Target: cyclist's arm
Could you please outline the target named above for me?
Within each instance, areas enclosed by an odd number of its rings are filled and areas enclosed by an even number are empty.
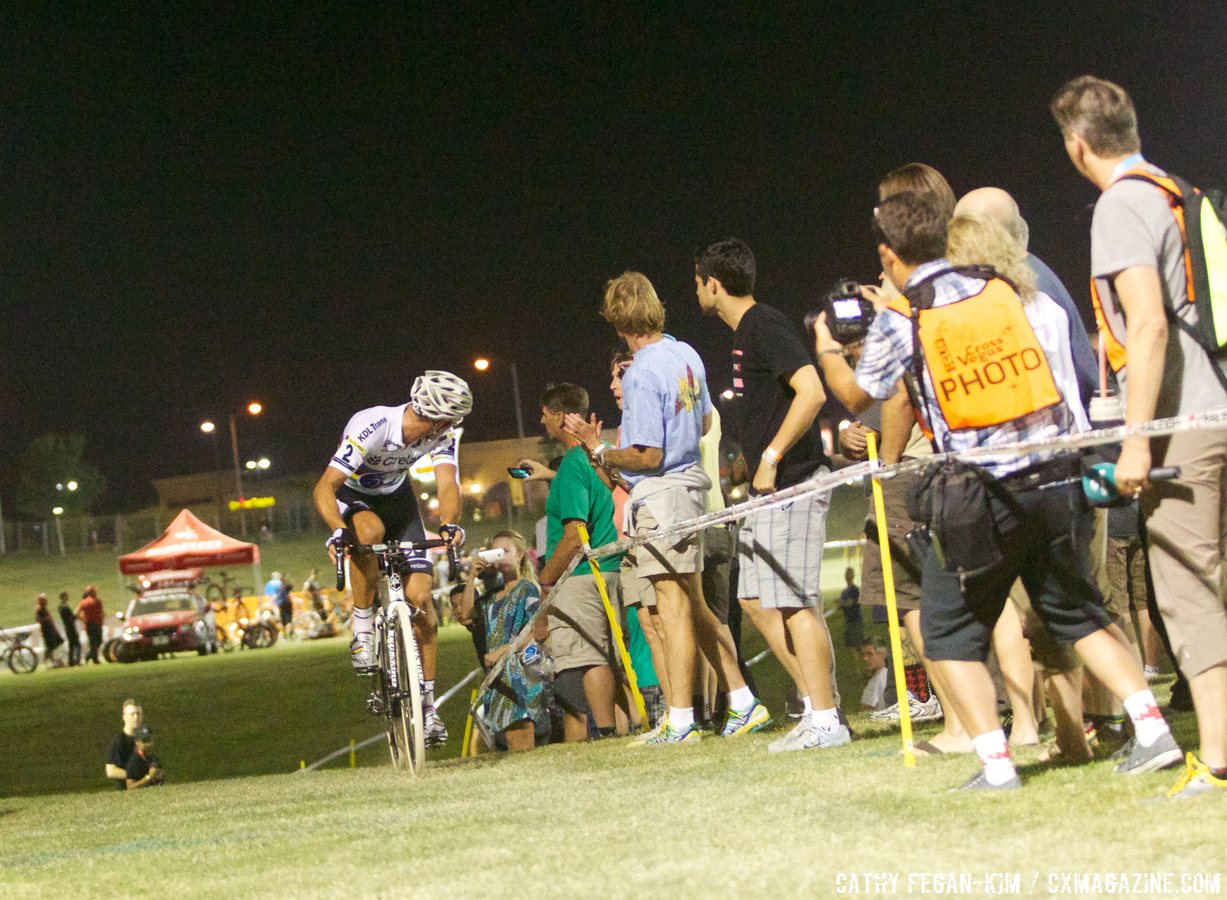
[[[442,524],[459,524],[462,512],[462,497],[460,492],[458,470],[456,465],[448,463],[436,463],[435,468],[437,498],[439,502],[438,513]]]
[[[105,766],[106,779],[117,780],[127,780],[127,774],[125,769],[112,763],[108,762]]]
[[[331,467],[325,469],[324,473],[313,490],[313,500],[317,511],[329,529],[345,528],[346,524],[337,509],[336,496],[337,492],[346,481],[347,475],[338,469]],[[442,499],[439,500],[442,508]]]

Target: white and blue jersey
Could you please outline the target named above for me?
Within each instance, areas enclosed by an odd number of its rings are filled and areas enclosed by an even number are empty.
[[[424,457],[429,457],[433,466],[450,465],[458,468],[458,450],[459,436],[453,428],[436,437],[424,437],[408,445],[403,440],[403,420],[408,403],[396,407],[378,406],[362,410],[353,416],[346,426],[339,445],[328,466],[347,474],[345,486],[360,493],[370,495],[384,495],[393,493],[404,484],[410,467]]]

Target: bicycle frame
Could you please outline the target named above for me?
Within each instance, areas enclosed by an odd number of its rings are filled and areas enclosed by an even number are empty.
[[[413,542],[392,541],[370,545],[350,544],[351,555],[375,554],[379,574],[375,594],[374,634],[376,651],[376,669],[372,676],[372,688],[367,703],[369,712],[386,718],[389,748],[395,768],[418,773],[424,762],[423,710],[424,678],[421,657],[413,630],[412,617],[420,613],[407,600],[402,572],[408,567],[410,552],[447,546],[453,571],[457,566],[456,551],[446,539]],[[337,588],[342,591],[346,585],[343,554],[337,553]]]

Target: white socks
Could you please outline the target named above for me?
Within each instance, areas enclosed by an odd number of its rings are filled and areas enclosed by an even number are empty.
[[[1017,776],[1009,753],[1006,735],[1001,728],[972,738],[973,746],[983,766],[985,778],[991,786],[1002,785]]]
[[[812,703],[809,696],[803,696],[801,699],[803,706],[803,715],[810,715],[813,711]]]
[[[375,611],[373,606],[365,609],[362,609],[355,606],[352,611],[350,625],[354,637],[364,636],[372,634],[374,630],[374,621]]]
[[[755,701],[754,695],[748,685],[744,685],[740,688],[728,693],[728,704],[730,709],[740,711],[748,709]]]
[[[694,711],[692,707],[680,708],[676,708],[670,706],[668,710],[668,723],[675,731],[684,731],[689,728],[694,724]]]
[[[1137,741],[1144,747],[1151,747],[1157,739],[1170,730],[1160,711],[1151,689],[1143,689],[1123,700],[1123,706],[1132,723]]]
[[[423,706],[432,710],[435,706],[434,690],[435,682],[432,678],[424,681],[424,687]]]
[[[832,732],[838,729],[840,725],[837,709],[833,707],[828,709],[820,710],[809,709],[805,714],[813,725],[824,731]],[[808,707],[810,703],[809,698],[804,698],[804,701]]]

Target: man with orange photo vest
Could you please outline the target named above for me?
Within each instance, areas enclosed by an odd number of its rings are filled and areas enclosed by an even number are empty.
[[[1080,487],[1081,464],[1078,455],[1047,452],[986,458],[981,466],[954,464],[932,473],[934,507],[917,520],[928,522],[935,541],[923,554],[921,624],[927,655],[938,668],[983,766],[961,788],[990,791],[1020,786],[997,711],[995,690],[985,662],[992,632],[1015,579],[1021,577],[1037,611],[1057,638],[1074,646],[1087,665],[1124,704],[1137,731],[1137,742],[1116,772],[1135,774],[1176,764],[1182,757],[1136,661],[1108,628],[1111,621],[1087,575],[1091,514]],[[1087,427],[1075,386],[1062,393],[1072,367],[1066,321],[1050,298],[1026,284],[1026,302],[1014,285],[986,266],[956,267],[946,260],[947,221],[934,195],[907,192],[884,199],[873,217],[874,238],[885,275],[902,294],[877,316],[865,339],[862,356],[853,372],[822,318],[816,324],[817,344],[828,387],[854,413],[896,395],[902,378],[936,449],[945,452],[1054,436]],[[986,219],[962,216],[949,223],[975,235],[1005,230]],[[1020,285],[1024,280],[1024,248],[1012,246],[1010,263]],[[938,576],[943,570],[960,572],[959,591]]]

